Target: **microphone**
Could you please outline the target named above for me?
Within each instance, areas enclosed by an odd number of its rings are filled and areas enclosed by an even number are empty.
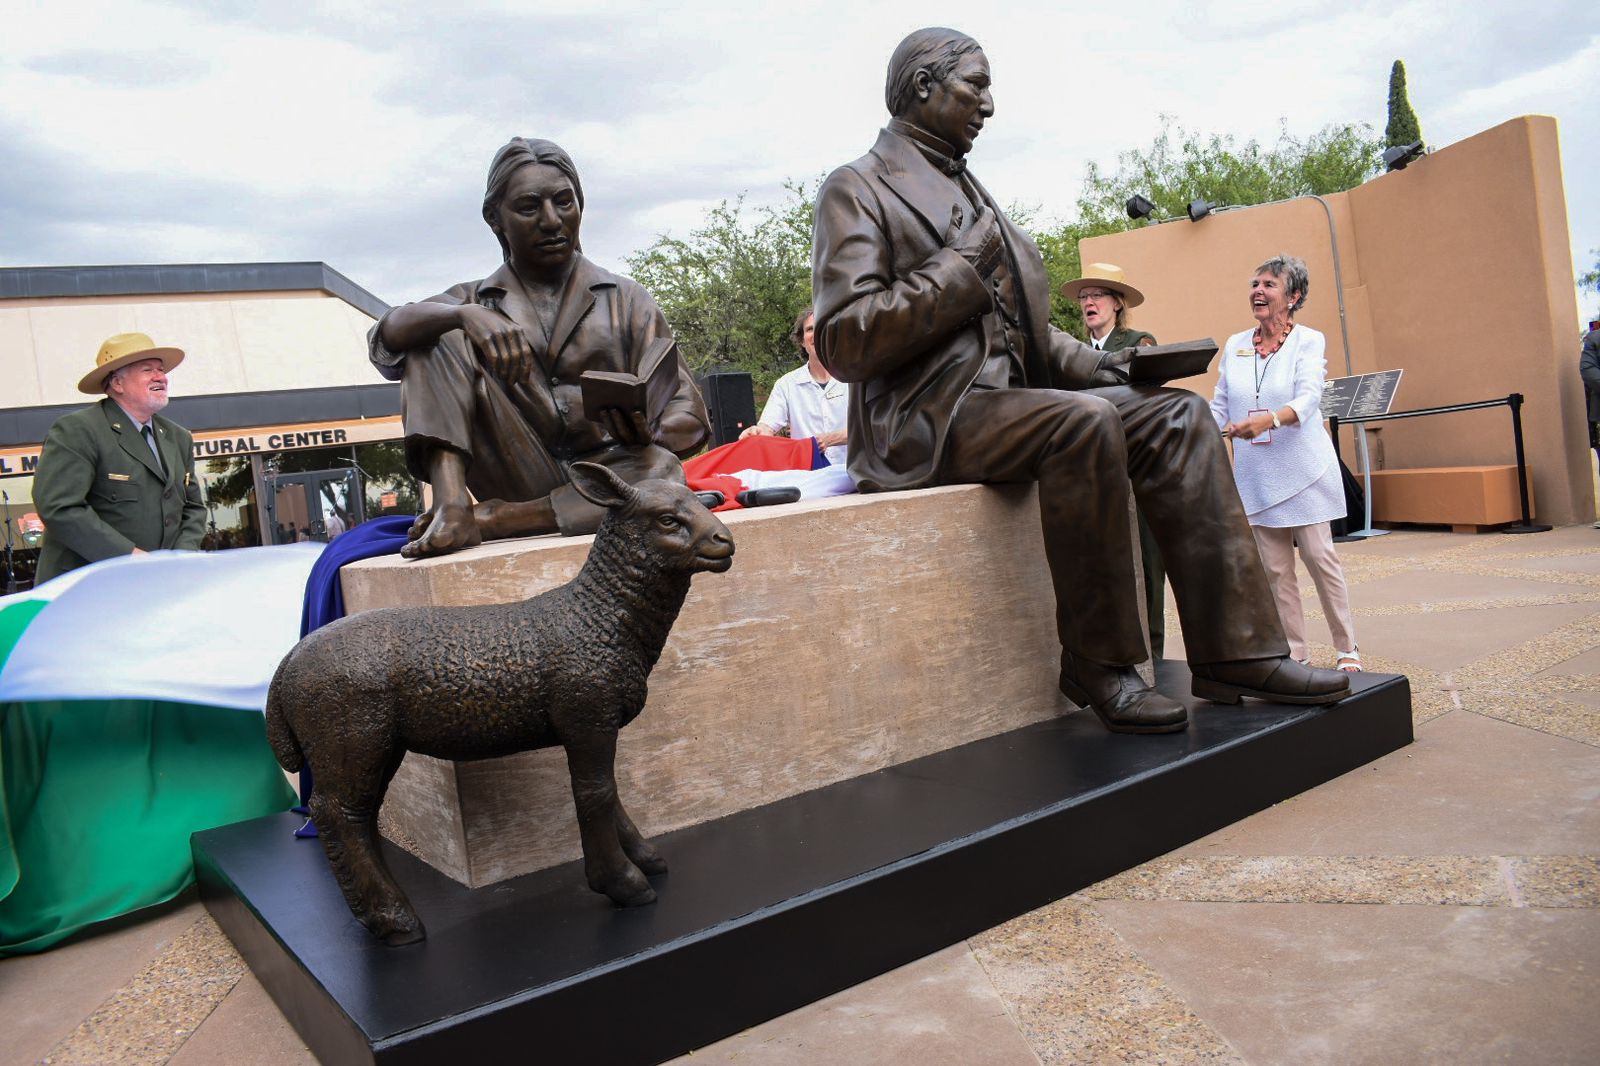
[[[736,500],[745,507],[753,507],[796,502],[801,498],[800,489],[791,486],[748,489],[737,494]]]

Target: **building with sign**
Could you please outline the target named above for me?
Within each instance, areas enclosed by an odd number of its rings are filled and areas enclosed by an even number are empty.
[[[209,510],[207,548],[326,538],[380,513],[414,513],[420,488],[405,470],[401,444],[399,385],[381,380],[367,361],[366,332],[389,306],[323,262],[286,263],[0,268],[0,486],[7,498],[6,528],[15,549],[23,548],[24,517],[32,513],[32,480],[43,438],[56,418],[93,401],[75,389],[106,337],[133,330],[186,351],[186,361],[172,374],[172,399],[164,414],[193,432],[198,472]],[[13,551],[22,569],[31,574],[30,553]]]

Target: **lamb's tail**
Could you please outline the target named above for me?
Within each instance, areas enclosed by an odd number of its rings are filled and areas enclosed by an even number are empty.
[[[301,770],[304,764],[303,751],[284,713],[285,687],[283,676],[289,657],[286,657],[276,671],[268,691],[265,714],[267,738],[278,762],[284,770],[291,773]]]

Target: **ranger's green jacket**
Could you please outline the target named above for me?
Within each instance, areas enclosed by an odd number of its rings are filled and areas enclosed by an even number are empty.
[[[46,531],[35,578],[36,584],[85,564],[143,549],[198,549],[203,535],[205,510],[194,468],[192,437],[188,430],[157,414],[151,421],[166,473],[162,472],[136,424],[111,398],[59,418],[47,433],[38,464],[32,496]]]

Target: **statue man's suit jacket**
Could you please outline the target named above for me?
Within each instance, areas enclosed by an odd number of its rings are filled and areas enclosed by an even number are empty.
[[[869,154],[832,172],[819,191],[814,230],[813,287],[818,355],[834,376],[851,384],[849,471],[863,490],[906,489],[936,483],[950,423],[988,356],[990,332],[984,317],[997,313],[988,283],[944,240],[956,205],[970,222],[972,211],[954,182],[936,169],[911,141],[886,128]],[[1103,355],[1049,325],[1049,283],[1039,251],[1030,237],[998,212],[991,196],[968,175],[983,203],[997,214],[1017,290],[1027,343],[1024,371],[1027,387],[1086,388]]]
[[[205,512],[194,467],[192,435],[182,427],[158,414],[152,420],[165,469],[163,474],[136,424],[108,397],[96,404],[61,417],[48,431],[37,468],[33,497],[46,529],[36,576],[36,583],[94,561],[131,553],[133,549],[199,549],[204,530]]]

